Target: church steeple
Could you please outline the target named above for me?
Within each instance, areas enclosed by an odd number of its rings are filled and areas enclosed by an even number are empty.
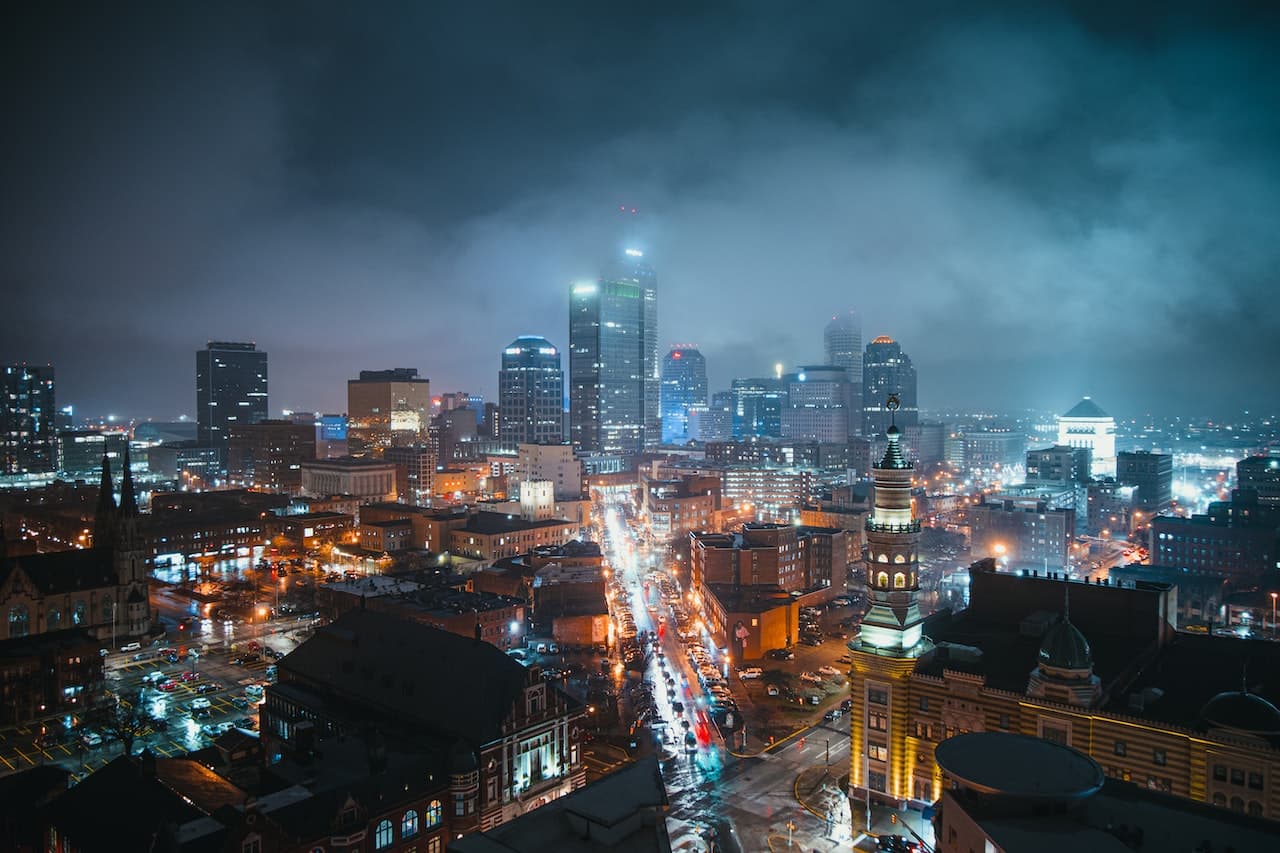
[[[112,480],[108,455],[104,452],[102,459],[100,487],[95,514],[93,544],[94,548],[103,548],[112,546],[115,529],[117,509],[114,498]]]
[[[129,449],[126,444],[123,460],[123,467],[120,512],[121,516],[131,518],[138,516],[138,509],[134,490]]]

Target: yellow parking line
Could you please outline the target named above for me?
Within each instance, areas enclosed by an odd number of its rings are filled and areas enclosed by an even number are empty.
[[[3,762],[10,770],[14,770],[17,768],[8,759],[1,755],[0,756],[0,762]]]

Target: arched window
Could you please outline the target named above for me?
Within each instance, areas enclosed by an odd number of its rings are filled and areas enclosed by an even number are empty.
[[[393,841],[393,827],[392,822],[388,819],[384,819],[377,824],[375,830],[375,849],[380,850],[389,847]]]
[[[882,571],[878,573],[876,580],[877,585],[881,587],[888,587],[889,577],[887,572]]]
[[[418,814],[416,810],[410,809],[403,815],[401,831],[402,838],[410,838],[417,834],[418,830]]]
[[[895,589],[902,589],[906,587],[906,574],[899,572],[894,574],[893,580]]]
[[[444,806],[440,805],[440,800],[432,800],[431,805],[427,806],[427,830],[440,825],[440,821],[444,814]]]
[[[9,612],[9,638],[15,638],[27,636],[29,632],[29,613],[26,605],[18,605],[11,608]]]
[[[74,625],[79,626],[84,625],[86,620],[86,607],[84,601],[82,600],[75,603],[72,616]]]
[[[1242,798],[1238,796],[1234,796],[1231,798],[1230,805],[1231,809],[1240,812],[1244,812],[1244,802]]]
[[[1261,817],[1263,813],[1261,802],[1251,800],[1248,804],[1247,811],[1250,816]]]
[[[887,554],[881,554],[878,556],[877,561],[881,563],[888,563],[888,559]]]
[[[910,583],[913,588],[917,585],[917,576],[915,572],[912,572],[910,576]]]
[[[61,612],[56,608],[50,608],[47,618],[46,630],[51,631],[59,630],[61,619]]]
[[[904,555],[900,554],[896,554],[894,558],[894,564],[904,564],[906,561]]]

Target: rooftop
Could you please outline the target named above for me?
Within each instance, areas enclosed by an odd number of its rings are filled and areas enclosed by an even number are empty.
[[[478,512],[469,518],[465,525],[459,528],[459,532],[491,535],[571,525],[576,523],[565,519],[526,520],[516,516],[490,512]]]
[[[935,758],[941,770],[964,787],[981,793],[1033,800],[1071,800],[1089,796],[1102,788],[1104,777],[1101,768],[1093,759],[1063,744],[1027,735],[998,732],[973,732],[944,739],[935,749]]]
[[[1108,418],[1111,417],[1087,396],[1078,403],[1067,412],[1060,417],[1066,418],[1078,418],[1097,419]]]

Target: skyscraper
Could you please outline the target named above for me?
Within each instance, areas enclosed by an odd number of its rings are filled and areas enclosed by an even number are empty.
[[[196,377],[198,440],[202,446],[219,448],[225,456],[231,425],[260,422],[268,418],[268,357],[266,352],[258,351],[254,343],[220,342],[210,341],[205,350],[197,351]]]
[[[900,344],[887,336],[879,336],[866,346],[863,362],[863,420],[862,427],[863,435],[874,440],[885,433],[892,422],[901,429],[917,426],[919,417],[917,398],[917,373],[909,358],[902,350]],[[893,419],[885,402],[892,395],[897,395],[901,407]]]
[[[849,384],[846,371],[840,366],[801,366],[795,372],[784,377],[786,400],[782,412],[782,436],[788,438],[809,439],[828,444],[843,444],[848,442],[850,416],[857,416],[848,408]]]
[[[638,250],[627,249],[624,256],[609,266],[598,282],[573,285],[571,292],[570,319],[570,378],[571,440],[577,450],[601,453],[632,453],[660,441],[659,378],[657,343],[656,275]]]
[[[708,403],[708,388],[705,357],[695,348],[687,345],[674,347],[663,359],[661,379],[661,416],[663,444],[684,444],[698,437],[690,433],[689,410],[695,407],[706,407]]]
[[[348,446],[353,455],[377,454],[387,447],[412,445],[426,440],[430,422],[431,399],[429,379],[419,376],[415,368],[395,368],[389,370],[361,371],[358,379],[348,381]]]
[[[514,340],[503,352],[498,380],[499,392],[499,438],[503,443],[556,444],[562,442],[563,374],[559,350],[542,337],[525,335]]]
[[[771,377],[758,378],[737,378],[732,381],[732,433],[734,438],[767,437],[780,437],[782,433],[782,412],[785,393],[782,380]]]
[[[54,471],[56,464],[55,402],[54,397],[54,369],[49,366],[8,365],[0,368],[0,474],[44,473]]]
[[[845,369],[850,383],[848,405],[851,413],[861,413],[863,406],[863,355],[861,325],[858,316],[851,310],[845,314],[834,316],[824,330],[824,346],[827,364]],[[859,415],[849,419],[850,436],[857,434],[861,429],[863,418]]]

